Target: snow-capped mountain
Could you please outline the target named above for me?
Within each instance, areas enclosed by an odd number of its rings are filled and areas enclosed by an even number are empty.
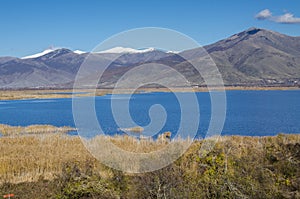
[[[101,54],[108,53],[121,53],[119,54],[124,53],[143,53],[155,51],[155,49],[154,48],[138,49],[129,48],[121,47],[115,47],[107,50],[96,52],[93,53],[103,53]]]
[[[129,53],[130,54],[139,53],[143,53],[152,52],[156,50],[153,48],[141,49],[137,49],[121,47],[116,47],[106,50],[97,52],[93,52],[91,53],[104,54],[113,54],[111,53],[120,54],[125,54]],[[22,59],[29,59],[41,57],[48,54],[58,50],[65,49],[63,48],[57,48],[53,49],[47,49],[39,53],[38,53],[31,55],[26,56],[21,58]],[[79,50],[74,50],[73,53],[81,55],[87,53],[87,52]]]
[[[50,53],[53,53],[54,51],[58,52],[64,49],[65,48],[50,48],[52,49],[47,49],[39,53],[38,53],[31,55],[26,56],[21,58],[22,59],[30,59],[37,58],[41,57]],[[74,50],[76,51],[72,51],[73,53],[77,54],[81,55],[79,54],[84,54],[87,52],[79,50]]]
[[[31,55],[26,56],[21,58],[22,59],[28,59],[40,57],[49,53],[53,52],[55,49],[47,49],[42,52]]]
[[[0,88],[72,88],[75,77],[82,64],[88,56],[90,61],[85,73],[87,81],[97,71],[108,64],[110,64],[99,83],[99,87],[113,87],[120,77],[128,71],[137,66],[148,64],[149,68],[162,64],[173,68],[195,85],[204,85],[203,80],[201,76],[191,64],[190,60],[195,61],[203,61],[203,49],[199,48],[187,50],[179,53],[166,51],[152,48],[142,49],[136,49],[120,47],[116,47],[103,51],[90,53],[76,50],[75,51],[64,48],[54,49],[48,49],[36,54],[23,57],[24,58],[8,57],[0,57]],[[204,47],[219,68],[226,85],[243,85],[262,86],[260,85],[283,86],[300,85],[300,37],[293,37],[258,28],[251,28],[225,39]],[[174,76],[168,71],[160,71],[161,76],[154,78],[163,78],[169,81],[174,81]],[[143,78],[143,76],[149,74],[139,74],[138,78]]]

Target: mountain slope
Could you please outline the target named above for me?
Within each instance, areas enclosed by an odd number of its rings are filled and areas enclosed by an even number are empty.
[[[213,59],[218,67],[226,84],[235,85],[239,84],[252,85],[263,85],[280,84],[291,85],[300,78],[300,37],[293,37],[262,29],[252,28],[215,43],[204,47]],[[184,52],[190,59],[195,59],[199,58],[198,50],[201,53],[201,49],[192,49],[192,50]]]
[[[93,77],[108,64],[110,65],[101,79],[99,86],[112,87],[119,78],[132,69],[143,64],[148,64],[148,67],[154,68],[159,64],[170,66],[176,70],[181,74],[192,84],[201,86],[205,84],[200,74],[193,67],[190,62],[204,63],[205,55],[202,48],[198,48],[185,51],[178,54],[160,51],[155,49],[138,50],[119,47],[97,53],[89,53],[73,51],[64,48],[60,49],[45,51],[32,56],[28,56],[22,59],[11,57],[0,57],[0,88],[34,88],[63,87],[72,87],[76,75],[82,63],[89,57],[89,66],[85,69],[83,79],[89,79]],[[204,47],[214,61],[222,75],[225,85],[266,86],[291,86],[300,85],[300,37],[293,37],[267,30],[256,28],[251,28],[225,39]],[[173,71],[164,69],[155,79],[163,79],[171,82],[175,86],[185,86],[176,81]],[[150,75],[141,73],[138,78],[145,77]],[[183,59],[184,56],[187,60]]]

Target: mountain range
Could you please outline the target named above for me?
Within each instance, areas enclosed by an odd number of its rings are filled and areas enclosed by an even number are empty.
[[[73,51],[65,48],[57,49],[48,49],[41,53],[21,58],[13,57],[0,57],[0,89],[46,88],[72,88],[77,73],[82,63],[89,57],[89,61],[90,65],[85,72],[83,79],[91,77],[108,63],[110,64],[98,83],[98,87],[111,88],[128,71],[138,66],[145,64],[154,70],[158,64],[163,64],[169,66],[177,71],[181,74],[194,86],[204,86],[205,82],[199,73],[190,63],[203,61],[203,48],[197,48],[188,50],[181,52],[166,52],[152,48],[139,50],[135,49],[118,47],[104,51],[95,53],[91,53],[80,51]],[[218,68],[226,86],[300,86],[300,37],[294,37],[282,34],[273,31],[257,28],[251,28],[242,32],[235,34],[230,37],[204,47]],[[184,86],[172,78],[171,70],[165,69],[161,73],[166,80],[173,82],[172,86]],[[142,78],[150,74],[139,74],[139,78]],[[83,80],[83,87],[89,85],[85,85]]]

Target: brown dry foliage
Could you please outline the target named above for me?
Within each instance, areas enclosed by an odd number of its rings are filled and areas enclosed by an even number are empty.
[[[66,126],[62,127],[58,127],[50,125],[32,125],[24,127],[22,126],[13,126],[2,124],[0,124],[0,134],[2,134],[4,136],[18,135],[25,134],[35,134],[54,133],[66,133],[72,131],[76,131],[76,128],[68,127]]]
[[[40,198],[54,196],[61,198],[87,198],[91,197],[98,198],[300,198],[300,135],[288,135],[282,134],[272,137],[258,137],[228,136],[194,141],[184,155],[167,167],[153,172],[138,174],[127,174],[107,168],[95,160],[84,147],[79,137],[60,134],[42,134],[44,135],[10,136],[0,138],[0,155],[1,159],[0,170],[0,180],[7,183],[0,186],[0,190],[13,190],[24,198],[34,197],[34,189],[29,193],[21,182],[27,183],[25,187],[33,187],[37,189],[46,190],[43,186],[47,184],[47,194],[43,193]],[[119,147],[129,151],[147,152],[158,149],[168,144],[149,140],[138,140],[131,137],[116,136],[100,138],[109,140]],[[215,142],[214,148],[201,156],[201,147],[206,142]],[[188,143],[184,140],[179,140],[178,144]]]

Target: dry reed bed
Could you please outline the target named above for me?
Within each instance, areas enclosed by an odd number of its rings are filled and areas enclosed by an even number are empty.
[[[0,100],[11,100],[30,99],[43,99],[68,98],[72,98],[72,94],[73,90],[71,89],[65,89],[61,90],[1,90],[0,93]],[[94,90],[88,89],[77,89],[76,92],[75,96],[82,97],[88,96],[92,96],[94,92]],[[98,96],[103,95],[107,93],[107,92],[108,91],[100,89],[96,91],[96,96]]]
[[[1,137],[0,140],[0,181],[20,182],[25,181],[35,181],[41,177],[48,179],[52,179],[56,174],[60,173],[64,164],[70,162],[78,162],[79,164],[83,164],[87,161],[93,159],[83,146],[79,137],[73,137],[60,134],[44,134],[42,135],[33,135],[19,136]]]
[[[58,127],[50,125],[32,125],[24,127],[20,126],[9,126],[11,125],[0,124],[0,134],[2,134],[4,136],[14,135],[27,134],[33,134],[52,133],[66,133],[72,131],[76,131],[76,128],[68,127],[66,126],[62,127]]]
[[[0,100],[6,100],[29,99],[39,99],[60,98],[71,98],[73,90],[71,89],[49,90],[41,90],[38,89],[34,90],[0,90]],[[201,87],[197,88],[190,87],[184,88],[177,87],[175,88],[141,88],[136,91],[136,93],[143,92],[170,92],[171,90],[177,92],[206,92],[209,90],[205,87]],[[99,96],[107,94],[112,92],[122,94],[131,93],[131,89],[97,89],[96,92],[92,89],[76,89],[76,92],[82,92],[82,94],[76,94],[76,96],[82,96],[80,97],[88,96],[92,96],[94,95]],[[299,87],[272,87],[238,86],[228,86],[224,87],[213,87],[212,90],[223,90],[225,87],[225,90],[299,90]]]
[[[0,182],[10,182],[15,183],[29,181],[35,181],[42,177],[45,179],[52,179],[62,172],[63,166],[68,163],[74,163],[83,166],[88,162],[93,164],[95,169],[104,175],[108,175],[109,171],[92,156],[84,146],[81,140],[78,136],[70,136],[62,134],[43,134],[39,135],[6,136],[0,138]],[[216,143],[215,147],[221,149],[224,153],[233,159],[241,157],[251,153],[251,157],[255,157],[259,158],[264,151],[268,146],[276,146],[281,144],[296,143],[300,143],[300,135],[287,135],[282,134],[272,137],[257,137],[227,136],[209,139],[204,142],[212,142]],[[151,140],[138,140],[132,137],[126,136],[117,136],[113,137],[105,137],[93,139],[98,139],[110,141],[118,147],[130,152],[146,152],[158,150],[169,144],[168,142],[155,141]],[[185,162],[190,162],[191,156],[195,157],[199,155],[200,148],[204,141],[194,141],[189,149],[181,158]],[[171,142],[179,147],[186,144],[190,141],[180,140]]]
[[[27,181],[35,181],[42,177],[46,179],[53,179],[56,175],[60,174],[64,165],[71,163],[75,163],[84,167],[88,161],[88,164],[92,163],[99,172],[104,175],[109,175],[106,170],[103,170],[103,165],[99,164],[84,146],[79,136],[70,136],[60,133],[43,133],[41,134],[32,134],[22,135],[6,136],[0,137],[0,182],[11,182],[15,183]],[[117,136],[113,137],[107,136],[99,136],[92,140],[98,140],[110,142],[123,150],[139,152],[147,152],[159,149],[167,144],[166,142],[156,142],[152,140],[145,140],[139,141],[133,137],[125,136]]]

